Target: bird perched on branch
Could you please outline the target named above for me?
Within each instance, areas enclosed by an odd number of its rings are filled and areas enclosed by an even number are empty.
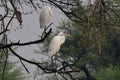
[[[46,26],[50,21],[53,15],[53,13],[50,6],[44,6],[41,11],[39,19],[40,23],[40,28],[42,28]]]
[[[50,43],[48,49],[48,57],[49,59],[53,57],[52,56],[56,55],[57,53],[58,52],[59,52],[61,46],[65,41],[66,36],[68,36],[70,35],[62,32],[60,32],[57,36],[53,37],[53,38]]]

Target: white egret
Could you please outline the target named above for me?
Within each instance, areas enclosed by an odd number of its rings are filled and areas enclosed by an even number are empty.
[[[48,57],[49,59],[52,58],[53,55],[56,55],[57,52],[59,52],[61,46],[65,41],[65,37],[70,35],[62,32],[60,32],[57,36],[53,37],[53,38],[50,43],[48,49]]]
[[[40,23],[40,28],[42,28],[46,26],[50,21],[53,15],[53,13],[51,9],[52,8],[48,6],[44,6],[41,11],[39,19]]]

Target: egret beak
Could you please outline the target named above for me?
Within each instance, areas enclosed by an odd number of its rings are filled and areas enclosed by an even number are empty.
[[[66,33],[65,32],[64,36],[70,36],[70,34]]]

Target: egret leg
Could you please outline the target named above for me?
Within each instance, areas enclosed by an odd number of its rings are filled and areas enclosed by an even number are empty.
[[[46,24],[44,29],[45,33],[46,35],[46,26],[47,28]]]
[[[46,29],[46,24],[45,26],[45,31]]]
[[[51,62],[52,66],[54,66],[54,62],[53,64],[54,58],[53,60],[54,56],[51,56]]]
[[[55,55],[55,67],[57,67],[56,60],[57,62],[57,57]]]
[[[56,64],[56,56],[54,54],[51,58],[52,63],[51,63],[54,69],[57,65]]]

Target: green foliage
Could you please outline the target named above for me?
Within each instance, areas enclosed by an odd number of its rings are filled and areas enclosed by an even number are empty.
[[[21,71],[22,71],[21,67],[17,67],[16,64],[18,62],[10,62],[8,58],[7,60],[6,67],[5,65],[6,57],[6,53],[8,52],[4,51],[2,52],[1,50],[0,55],[0,80],[2,79],[3,73],[3,69],[4,71],[4,80],[24,80],[25,79],[25,75],[24,77],[22,73]],[[9,53],[8,55],[10,55]],[[5,66],[5,70],[4,69]]]
[[[120,3],[120,0],[115,0],[115,3],[118,4]]]
[[[8,60],[8,62],[5,69],[4,80],[24,80],[25,78],[22,73],[21,70],[21,68],[19,66],[17,69],[15,63],[10,63]],[[2,79],[3,70],[4,64],[0,64],[0,80]]]
[[[66,30],[67,31],[72,35],[66,39],[65,43],[61,46],[60,54],[60,58],[67,61],[73,62],[76,68],[78,68],[82,65],[89,65],[89,66],[91,70],[91,75],[94,70],[97,71],[101,72],[96,74],[98,74],[96,78],[100,78],[97,80],[118,80],[119,78],[119,74],[118,76],[120,69],[119,71],[118,65],[120,66],[120,26],[119,21],[120,23],[120,9],[117,3],[116,5],[113,0],[106,0],[105,7],[104,4],[100,2],[102,0],[96,0],[96,3],[91,6],[88,5],[88,8],[84,7],[82,11],[80,12],[84,11],[84,12],[79,15],[82,16],[86,16],[84,17],[88,18],[88,22],[84,23],[84,22],[81,24],[73,22],[67,22],[60,25],[60,29],[64,31]],[[109,66],[109,64],[113,65],[117,65],[116,67],[112,66]],[[111,79],[107,79],[110,77],[111,77]],[[102,79],[102,77],[104,78],[106,79]],[[112,78],[113,76],[114,78],[114,79]],[[77,11],[79,12],[81,11]],[[81,75],[83,75],[82,73]],[[101,76],[98,76],[99,75]]]
[[[93,5],[95,8],[93,13],[91,9],[87,8],[89,9],[84,8],[86,12],[85,13],[89,20],[89,22],[88,23],[78,24],[71,22],[69,22],[63,25],[62,30],[68,30],[68,32],[70,27],[71,29],[70,34],[71,32],[71,37],[70,37],[66,40],[65,44],[63,44],[61,51],[61,57],[64,59],[72,57],[76,63],[76,64],[87,65],[85,64],[90,64],[96,67],[96,68],[101,66],[107,66],[108,64],[112,64],[118,65],[120,61],[120,54],[119,56],[120,50],[119,51],[120,45],[120,38],[117,36],[120,36],[120,23],[119,25],[120,17],[119,13],[120,14],[118,10],[119,10],[118,8],[114,7],[110,8],[115,4],[111,2],[113,1],[109,1],[107,0],[106,2],[106,6],[104,9],[103,4],[101,4],[98,0],[98,4],[96,6],[95,4]],[[91,15],[91,16],[88,15],[92,14]],[[105,63],[109,63],[107,64]]]
[[[119,75],[120,71],[120,68],[119,70],[118,66],[113,66],[111,65],[106,68],[101,69],[96,72],[95,74],[96,80],[119,80],[120,78],[120,73]]]

